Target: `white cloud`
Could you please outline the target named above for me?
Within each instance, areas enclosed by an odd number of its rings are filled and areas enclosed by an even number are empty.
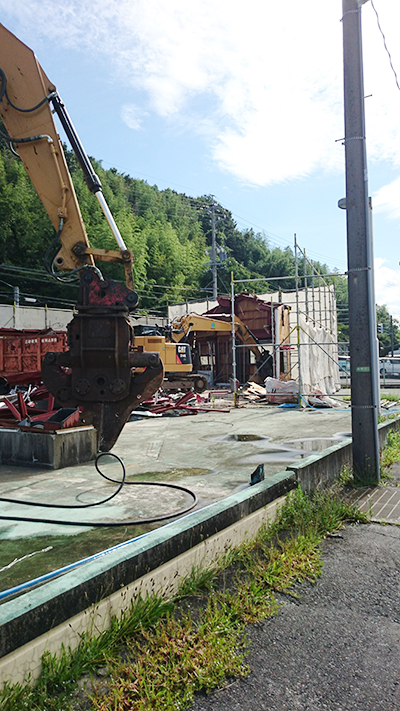
[[[378,212],[386,212],[390,218],[396,219],[400,218],[400,176],[397,179],[379,189],[373,197],[373,208]]]
[[[392,315],[400,321],[400,268],[393,269],[393,268],[386,266],[387,260],[379,258],[374,261],[375,273],[375,282],[376,302],[381,305],[385,304]]]
[[[265,185],[307,176],[317,169],[335,170],[343,166],[343,147],[334,140],[343,137],[341,1],[291,0],[281,3],[271,0],[249,0],[245,3],[234,0],[99,0],[94,4],[88,0],[65,0],[61,5],[55,0],[15,0],[10,8],[9,0],[0,0],[0,5],[23,25],[32,28],[48,40],[74,50],[100,53],[108,59],[112,73],[125,86],[145,93],[148,109],[171,121],[197,130],[207,143],[210,154],[221,168],[247,183]],[[400,166],[400,100],[371,5],[367,3],[363,8],[364,25],[365,93],[374,95],[367,100],[367,133],[369,157],[374,160],[387,159]],[[400,3],[396,0],[376,1],[395,66],[400,70],[400,49],[397,37],[400,20]],[[141,115],[123,107],[123,119],[134,128],[140,127]]]
[[[122,106],[121,113],[122,120],[125,122],[128,127],[134,130],[139,130],[142,126],[143,121],[144,117],[148,115],[148,113],[144,111],[139,107],[132,103],[130,104],[126,104]]]

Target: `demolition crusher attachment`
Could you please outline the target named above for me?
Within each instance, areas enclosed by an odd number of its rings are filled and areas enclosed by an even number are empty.
[[[98,434],[98,447],[100,451],[109,451],[115,443],[132,410],[154,393],[162,384],[164,371],[158,353],[135,351],[132,328],[128,320],[128,312],[137,306],[137,296],[135,292],[110,280],[104,280],[90,267],[81,274],[79,301],[77,311],[68,327],[68,352],[47,352],[42,365],[43,381],[60,407],[80,407],[82,423],[95,426]]]

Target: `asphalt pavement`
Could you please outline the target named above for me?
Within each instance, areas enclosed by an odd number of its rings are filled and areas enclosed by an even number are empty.
[[[246,679],[228,680],[227,687],[207,695],[198,695],[189,711],[320,711],[394,711],[400,708],[400,527],[387,525],[367,524],[349,526],[338,535],[326,539],[322,544],[323,570],[321,578],[314,584],[302,584],[297,591],[300,597],[281,596],[282,607],[275,617],[247,628],[248,637],[251,642],[247,660],[252,671]]]

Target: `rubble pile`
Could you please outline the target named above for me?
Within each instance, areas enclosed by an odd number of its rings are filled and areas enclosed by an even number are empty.
[[[138,409],[132,412],[130,421],[144,417],[165,416],[176,416],[195,415],[201,412],[228,412],[230,407],[215,407],[215,399],[211,391],[207,391],[201,395],[191,391],[184,393],[167,393],[161,388],[151,399],[144,401]]]

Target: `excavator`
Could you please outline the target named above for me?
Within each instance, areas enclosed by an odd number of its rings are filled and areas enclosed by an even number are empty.
[[[171,324],[171,333],[173,341],[177,343],[190,340],[190,333],[216,333],[223,334],[232,333],[232,320],[226,320],[218,319],[208,316],[204,316],[193,313],[189,313],[174,319]],[[257,370],[260,374],[260,380],[262,381],[269,375],[273,375],[273,357],[263,347],[239,317],[234,315],[234,328],[236,338],[252,352],[254,356]]]
[[[134,289],[132,265],[133,255],[124,242],[103,194],[102,185],[84,149],[57,89],[44,72],[32,50],[0,24],[0,115],[5,129],[0,134],[20,157],[55,229],[55,236],[45,256],[45,265],[54,278],[61,281],[79,277],[79,298],[75,313],[68,327],[68,350],[63,352],[47,352],[42,363],[42,380],[60,407],[79,407],[83,423],[93,425],[97,431],[99,451],[109,451],[115,443],[132,410],[157,391],[164,381],[163,343],[150,351],[146,349],[146,342],[137,342],[128,315],[138,307],[138,296]],[[61,143],[53,118],[53,113],[57,115],[81,167],[88,187],[96,197],[115,238],[118,250],[93,248],[90,245]],[[123,268],[126,285],[104,277],[98,265],[102,261],[119,263]],[[182,343],[180,358],[175,345],[171,344],[175,350],[175,362],[186,370],[191,370],[190,360],[185,362]]]

